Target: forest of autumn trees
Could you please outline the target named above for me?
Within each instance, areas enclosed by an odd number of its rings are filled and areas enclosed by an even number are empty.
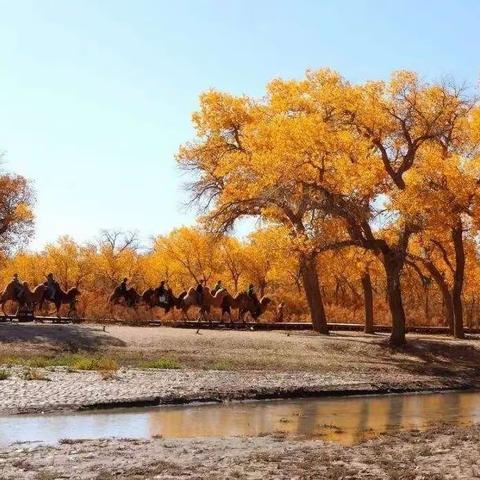
[[[291,252],[297,257],[305,294],[315,329],[326,334],[328,327],[321,286],[326,274],[319,275],[317,266],[320,253],[352,247],[373,254],[381,264],[385,281],[385,292],[392,323],[391,343],[398,346],[405,342],[406,317],[402,278],[408,263],[422,275],[427,268],[424,262],[435,245],[448,269],[440,271],[449,291],[448,313],[455,337],[463,337],[463,311],[462,296],[465,278],[466,244],[475,240],[479,177],[479,112],[475,99],[452,83],[424,83],[412,72],[396,72],[389,81],[373,81],[358,85],[351,84],[332,70],[308,72],[303,80],[274,80],[268,85],[265,97],[260,100],[211,91],[201,95],[200,110],[193,116],[196,138],[179,149],[178,163],[195,177],[190,186],[192,201],[204,209],[204,224],[215,233],[228,231],[238,219],[247,216],[261,216],[267,223],[286,227],[291,241]],[[420,236],[425,246],[410,256],[411,245]]]
[[[201,95],[199,109],[193,116],[196,137],[179,148],[177,160],[191,180],[188,186],[191,203],[200,210],[199,227],[182,227],[154,239],[150,248],[141,248],[135,233],[105,231],[93,242],[82,245],[65,236],[36,253],[20,248],[32,229],[32,194],[25,179],[5,174],[0,180],[11,187],[0,192],[0,247],[3,252],[0,279],[4,286],[15,271],[30,284],[40,283],[48,271],[54,272],[63,287],[79,286],[83,293],[79,304],[83,314],[98,318],[105,314],[105,298],[124,275],[139,289],[154,286],[165,278],[176,293],[204,279],[210,286],[219,279],[234,293],[254,282],[259,293],[284,303],[287,319],[311,321],[316,331],[328,333],[327,322],[365,322],[365,331],[372,332],[374,324],[392,324],[391,344],[403,345],[407,324],[448,325],[452,335],[462,339],[464,325],[478,326],[480,310],[478,290],[480,269],[478,242],[480,170],[480,107],[471,92],[450,82],[426,83],[412,72],[395,72],[390,80],[352,84],[331,70],[308,72],[303,80],[273,80],[267,87],[266,96],[260,99],[232,95],[212,90]],[[244,217],[260,218],[262,227],[241,241],[230,234],[236,222]]]

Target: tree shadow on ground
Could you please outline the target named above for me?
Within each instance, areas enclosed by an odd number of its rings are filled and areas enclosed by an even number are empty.
[[[447,376],[452,377],[464,374],[468,374],[472,377],[480,377],[480,349],[473,345],[461,342],[461,341],[426,339],[415,338],[409,340],[405,346],[397,348],[392,347],[387,340],[377,343],[384,351],[385,357],[399,368],[412,373],[416,373],[422,375],[428,375]]]
[[[22,324],[6,323],[0,325],[0,345],[10,344],[30,344],[36,346],[43,346],[55,349],[73,352],[81,350],[93,351],[105,347],[124,347],[127,345],[124,341],[106,333],[101,329],[84,326],[72,325],[52,325]]]

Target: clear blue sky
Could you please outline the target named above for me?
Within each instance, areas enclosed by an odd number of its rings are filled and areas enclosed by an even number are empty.
[[[37,234],[32,246],[37,248],[65,233],[81,240],[94,238],[103,227],[138,230],[144,238],[193,221],[194,213],[182,211],[182,179],[173,158],[179,144],[193,137],[190,116],[197,106],[198,93],[212,87],[240,94],[262,95],[265,83],[275,76],[300,77],[307,68],[332,67],[353,81],[387,77],[393,69],[414,69],[429,79],[449,75],[476,86],[480,76],[480,2],[467,0],[381,1],[338,1],[142,0],[0,0],[0,149],[6,152],[7,168],[33,179],[37,192]]]

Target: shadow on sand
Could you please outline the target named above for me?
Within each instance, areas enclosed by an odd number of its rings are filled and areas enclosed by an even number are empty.
[[[127,345],[124,341],[110,335],[99,328],[85,326],[71,325],[52,325],[22,324],[6,323],[0,325],[0,344],[30,343],[36,345],[43,344],[47,347],[73,352],[80,350],[94,351],[103,347],[124,347]]]
[[[421,375],[455,376],[459,374],[467,374],[473,377],[478,377],[478,366],[480,363],[480,349],[473,345],[460,342],[455,342],[446,340],[411,338],[403,348],[392,348],[386,340],[378,344],[384,348],[384,355],[390,362],[403,370]]]

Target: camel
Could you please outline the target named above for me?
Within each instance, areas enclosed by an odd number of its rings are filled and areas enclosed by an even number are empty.
[[[200,314],[198,319],[205,318],[207,313],[209,313],[211,308],[222,308],[223,299],[229,294],[224,288],[219,290],[213,295],[208,287],[204,287],[203,294],[203,301],[201,306],[198,301],[198,295],[195,289],[193,287],[179,295],[177,307],[181,309],[184,316],[189,320],[188,311],[192,306],[196,306],[200,307]]]
[[[108,302],[109,304],[114,305],[118,304],[121,298],[123,298],[127,307],[136,307],[142,298],[142,296],[138,293],[134,287],[129,288],[124,294],[119,286],[117,286],[109,297]]]
[[[149,309],[156,307],[160,307],[164,309],[165,313],[168,313],[170,310],[179,305],[179,299],[176,298],[170,288],[166,289],[163,299],[159,298],[158,294],[157,289],[150,288],[146,290],[141,294],[142,299]]]
[[[18,306],[17,311],[18,313],[19,308],[24,305],[25,302],[20,303],[15,292],[16,288],[14,281],[11,281],[5,288],[0,297],[0,303],[3,314],[7,316],[5,309],[5,304],[9,301],[13,301],[17,302]]]
[[[27,282],[22,282],[23,289],[22,298],[18,299],[15,294],[16,287],[13,281],[8,284],[3,292],[0,296],[0,303],[3,314],[7,315],[4,308],[7,301],[12,301],[16,302],[18,306],[16,314],[18,314],[19,310],[26,306],[30,309],[34,309],[36,305],[40,303],[46,290],[45,285],[41,284],[36,287],[33,291],[31,291]]]
[[[229,294],[225,297],[221,306],[222,310],[222,316],[226,313],[230,316],[230,320],[232,322],[231,309],[235,309],[239,311],[238,315],[238,319],[245,322],[245,316],[249,313],[254,320],[257,321],[259,317],[263,314],[268,306],[271,302],[270,298],[266,296],[263,296],[258,303],[245,292],[239,292],[234,297]]]
[[[61,318],[60,317],[60,309],[63,304],[69,304],[69,310],[67,316],[69,316],[73,313],[76,313],[76,297],[80,295],[81,293],[77,287],[73,287],[65,292],[62,288],[58,287],[55,294],[53,299],[50,299],[45,295],[46,291],[46,286],[44,293],[39,303],[40,310],[44,309],[43,308],[44,302],[50,302],[55,304],[57,317]],[[40,285],[34,290],[36,291],[40,286]]]
[[[41,303],[45,295],[47,288],[44,284],[40,284],[35,287],[33,291],[31,291],[27,282],[23,283],[24,290],[24,294],[25,302],[30,308],[34,309],[36,305]]]

